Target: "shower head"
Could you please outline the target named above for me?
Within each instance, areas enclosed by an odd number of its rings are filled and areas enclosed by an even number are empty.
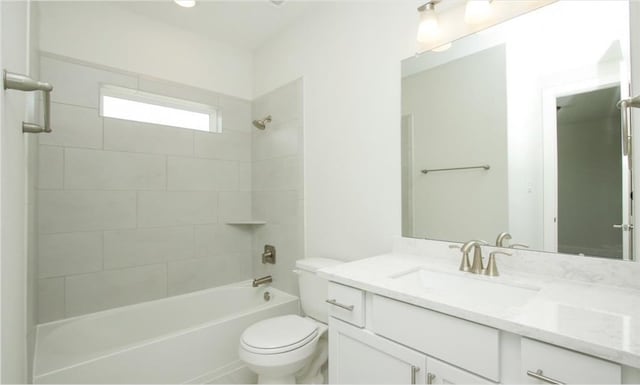
[[[261,130],[263,130],[266,128],[266,124],[271,122],[272,120],[271,114],[265,117],[265,118],[257,120],[253,120],[253,122],[252,122],[255,127]]]

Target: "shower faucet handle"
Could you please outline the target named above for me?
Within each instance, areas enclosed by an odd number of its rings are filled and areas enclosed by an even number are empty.
[[[262,254],[262,263],[265,264],[275,264],[276,262],[276,251],[275,246],[269,245],[265,245],[264,247],[264,251]]]

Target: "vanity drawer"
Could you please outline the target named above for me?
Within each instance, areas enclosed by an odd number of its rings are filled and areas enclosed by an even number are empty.
[[[621,366],[604,360],[530,339],[521,338],[522,383],[548,383],[552,380],[566,384],[580,383],[585,384],[592,383],[621,384]],[[544,377],[536,379],[536,372]]]
[[[497,382],[499,381],[499,331],[495,329],[426,309],[377,295],[372,298],[372,329],[375,333],[416,349],[428,355],[442,360]]]
[[[329,315],[359,327],[364,327],[365,321],[365,313],[364,309],[365,305],[365,296],[363,291],[347,286],[331,282],[328,289],[328,297],[327,301],[329,308]]]

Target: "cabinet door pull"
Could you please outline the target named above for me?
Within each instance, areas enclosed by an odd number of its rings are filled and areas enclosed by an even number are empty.
[[[426,384],[433,384],[433,382],[436,376],[435,374],[431,373],[428,372],[426,378]]]
[[[411,368],[411,384],[416,384],[417,373],[420,371],[420,368],[412,365]]]
[[[354,306],[352,305],[346,305],[339,303],[334,299],[327,299],[325,302],[332,305],[349,311],[353,311],[354,310]]]
[[[540,380],[549,384],[560,385],[564,385],[565,383],[543,375],[543,371],[539,368],[536,372],[528,371],[527,370],[527,375],[530,377]]]

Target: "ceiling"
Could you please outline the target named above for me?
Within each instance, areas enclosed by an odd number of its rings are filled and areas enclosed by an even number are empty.
[[[330,6],[334,2],[328,1],[312,1],[290,0],[286,1],[279,6],[274,5],[268,0],[246,0],[224,1],[200,0],[194,8],[184,8],[177,5],[171,0],[161,1],[126,1],[114,2],[117,6],[137,14],[206,36],[210,39],[251,50],[256,48],[264,42],[301,18]]]

